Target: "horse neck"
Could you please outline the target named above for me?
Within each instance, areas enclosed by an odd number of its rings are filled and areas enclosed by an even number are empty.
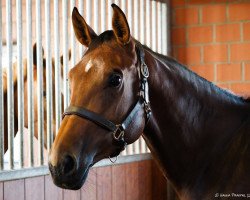
[[[231,139],[246,118],[250,113],[249,105],[241,99],[222,90],[188,70],[169,58],[160,59],[151,54],[153,53],[146,52],[146,62],[149,68],[150,73],[149,82],[149,93],[152,112],[152,116],[145,130],[144,136],[151,151],[158,161],[164,173],[177,189],[183,190],[183,185],[190,185],[191,188],[197,183],[198,179],[203,173],[207,166],[210,158],[212,159],[216,156],[222,156]],[[193,180],[196,176],[197,180]]]

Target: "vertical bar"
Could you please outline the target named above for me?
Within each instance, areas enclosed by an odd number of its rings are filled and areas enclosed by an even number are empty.
[[[101,28],[100,32],[104,32],[106,28],[106,17],[107,11],[105,7],[106,5],[105,6],[106,1],[104,0],[102,0],[100,3],[100,9],[99,9],[101,12],[101,17],[100,21],[101,23]]]
[[[170,44],[169,39],[169,35],[168,33],[169,29],[168,30],[169,22],[170,21],[168,15],[168,4],[166,3],[162,3],[162,53],[165,55],[167,55],[168,51],[168,45]]]
[[[8,93],[7,91],[8,107],[8,147],[10,154],[10,160],[9,165],[12,170],[14,167],[14,120],[13,115],[14,117],[14,109],[13,90],[13,80],[12,61],[12,1],[10,0],[6,0],[6,21],[7,33],[6,31],[7,37],[7,51],[8,53],[7,58],[8,62],[7,67],[7,87]]]
[[[38,106],[38,128],[39,150],[39,158],[40,165],[43,165],[44,163],[44,150],[43,152],[44,145],[43,122],[44,122],[43,105],[43,74],[42,55],[42,48],[41,21],[41,0],[36,0],[36,30],[37,50],[37,90]]]
[[[107,0],[107,24],[106,22],[107,26],[107,29],[110,29],[108,30],[112,29],[112,10],[111,3],[112,5],[112,0]]]
[[[162,4],[161,2],[157,2],[157,51],[158,53],[162,53],[162,11],[161,4]]]
[[[3,96],[3,89],[2,66],[2,28],[0,30],[0,170],[3,170],[4,168],[4,113]],[[0,27],[3,27],[2,24],[2,1],[0,1]]]
[[[145,7],[144,0],[140,0],[140,12],[139,10],[140,14],[140,40],[142,44],[145,44],[145,16],[144,12],[145,13],[144,11]]]
[[[79,46],[79,61],[83,55],[83,51],[84,47],[81,43],[78,42]],[[79,0],[79,12],[83,17],[83,1],[85,0]],[[75,38],[75,35],[74,36]]]
[[[149,48],[151,45],[151,41],[150,43],[151,39],[151,33],[150,18],[151,16],[150,11],[150,0],[146,0],[146,32],[145,30],[146,36],[146,44]]]
[[[52,123],[53,117],[52,97],[52,86],[53,88],[52,81],[52,77],[51,50],[51,43],[50,36],[51,38],[50,31],[51,33],[50,26],[51,25],[50,22],[51,18],[50,11],[50,0],[45,0],[45,29],[46,55],[46,96],[47,118],[47,148],[48,152],[51,147],[53,139],[53,121]]]
[[[139,31],[138,27],[139,29],[138,25],[139,27],[138,21],[139,17],[139,13],[138,10],[139,12],[138,5],[138,0],[137,1],[133,1],[134,5],[133,6],[133,23],[134,31],[133,35],[135,38],[135,39],[139,40]]]
[[[61,120],[61,85],[61,75],[59,49],[59,41],[60,37],[59,32],[59,11],[58,0],[54,0],[54,29],[55,55],[55,98],[56,104],[55,102],[56,107],[55,111],[56,125],[56,132],[58,132]]]
[[[131,0],[127,0],[127,11],[128,15],[127,13],[127,18],[130,29],[131,34],[133,35],[134,34],[133,30],[134,32],[133,25],[133,19],[132,17],[133,13],[132,15],[133,9],[133,1]]]
[[[70,28],[71,32],[71,67],[73,67],[75,65],[76,61],[76,47],[75,49],[76,44],[74,32],[73,26],[71,24]],[[71,0],[71,7],[70,11],[72,11],[74,7],[76,2],[74,1],[76,0]],[[67,61],[69,57],[69,56],[68,54]]]
[[[151,4],[152,8],[151,6],[152,18],[152,26],[151,31],[152,35],[151,33],[152,50],[155,51],[157,50],[157,46],[156,41],[157,39],[156,30],[157,32],[156,28],[157,30],[156,25],[157,25],[156,22],[156,1],[151,1]]]
[[[98,0],[94,0],[92,1],[93,5],[92,3],[92,9],[90,10],[93,10],[92,14],[92,18],[93,22],[92,20],[93,29],[98,35],[99,33],[99,31],[98,24],[99,26],[98,21],[98,17],[99,13],[98,8]]]
[[[23,136],[24,130],[24,111],[23,104],[24,106],[24,101],[23,90],[24,92],[23,83],[23,78],[22,51],[22,4],[21,0],[17,0],[16,2],[17,30],[17,44],[18,48],[17,58],[18,78],[18,130],[20,134],[20,167],[22,168],[24,165],[24,147],[23,149],[24,141],[24,134]]]
[[[121,8],[127,17],[127,9],[126,4],[126,0],[121,0]]]
[[[68,0],[63,0],[62,3],[63,21],[62,25],[63,27],[63,66],[63,78],[64,96],[64,109],[68,106],[69,98],[69,90],[67,78],[68,68],[68,19],[67,15],[68,9]]]
[[[85,7],[86,15],[86,22],[88,25],[91,21],[91,13],[92,15],[91,8],[91,0],[86,0],[86,9]]]
[[[26,10],[27,30],[27,68],[28,92],[28,130],[30,138],[29,144],[30,154],[30,166],[32,167],[34,164],[34,117],[34,108],[33,89],[33,66],[32,47],[32,4],[31,0],[26,0]]]

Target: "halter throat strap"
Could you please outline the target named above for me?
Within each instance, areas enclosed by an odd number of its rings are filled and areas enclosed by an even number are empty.
[[[75,106],[72,105],[67,108],[66,109],[63,114],[63,118],[67,115],[76,115],[80,117],[88,120],[113,133],[113,138],[117,141],[124,147],[126,144],[126,142],[124,138],[126,129],[127,129],[130,124],[136,116],[139,111],[143,108],[145,113],[145,118],[146,122],[145,125],[147,123],[150,117],[151,113],[150,104],[149,106],[148,86],[148,82],[147,80],[149,76],[149,73],[147,65],[145,63],[144,59],[145,55],[144,50],[141,44],[138,42],[136,45],[137,55],[139,62],[138,73],[140,81],[140,89],[138,95],[138,100],[136,104],[135,104],[133,108],[121,124],[116,124],[113,122],[94,112],[84,108]]]

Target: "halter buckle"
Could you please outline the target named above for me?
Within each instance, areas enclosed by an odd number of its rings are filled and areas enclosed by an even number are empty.
[[[116,124],[116,129],[113,133],[113,136],[115,140],[119,141],[124,140],[124,132],[125,134],[124,129],[122,126],[123,125],[118,124],[117,126]]]
[[[147,66],[144,61],[141,65],[141,74],[142,74],[144,78],[148,78],[149,76],[149,71]]]

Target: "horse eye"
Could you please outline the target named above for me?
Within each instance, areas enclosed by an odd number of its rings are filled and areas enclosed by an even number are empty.
[[[122,81],[122,76],[121,75],[117,73],[114,73],[110,75],[108,82],[109,86],[114,87],[119,87]]]

